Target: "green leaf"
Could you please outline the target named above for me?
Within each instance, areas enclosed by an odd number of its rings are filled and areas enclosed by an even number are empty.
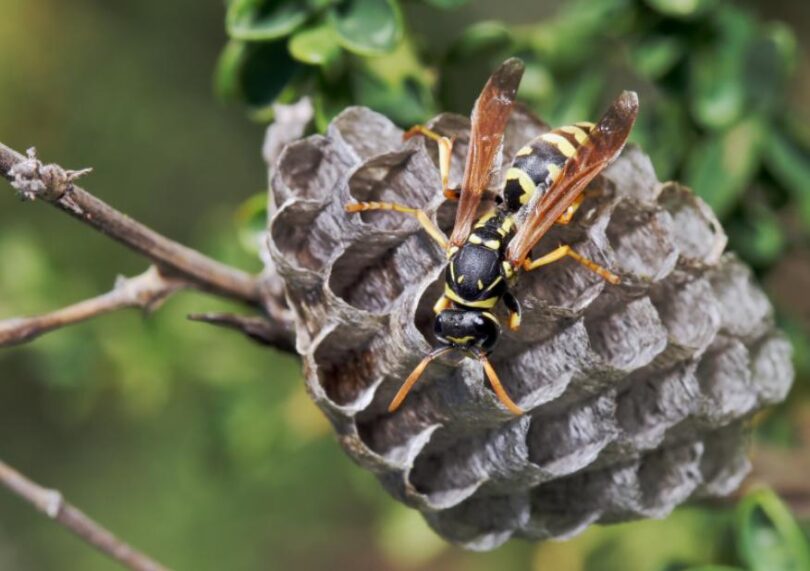
[[[333,27],[325,22],[317,25],[300,30],[294,33],[289,42],[289,50],[292,56],[297,60],[310,65],[328,65],[340,56],[341,51],[336,34]]]
[[[807,571],[810,567],[810,547],[802,531],[787,508],[773,492],[767,489],[761,489],[748,494],[740,503],[737,510],[737,545],[740,559],[753,571]]]
[[[390,84],[378,75],[367,70],[355,72],[352,78],[352,83],[357,103],[367,106],[387,116],[401,126],[411,125],[422,122],[430,116],[430,91],[413,80],[407,80],[400,84]]]
[[[267,193],[258,193],[244,201],[239,207],[235,214],[235,218],[240,245],[251,254],[258,254],[262,243],[265,238],[267,227],[267,202],[268,198]]]
[[[544,66],[536,62],[527,62],[519,91],[519,97],[524,100],[531,103],[538,104],[549,101],[555,90],[555,82],[552,73]]]
[[[699,125],[712,129],[722,129],[730,126],[742,117],[745,111],[747,87],[745,80],[745,66],[749,50],[756,40],[756,23],[751,16],[733,7],[727,7],[716,16],[717,35],[711,43],[697,50],[691,61],[689,84],[691,111]]]
[[[796,40],[789,28],[781,24],[773,24],[760,31],[759,35],[748,47],[744,58],[745,90],[748,98],[757,110],[770,112],[782,109],[786,98],[789,78],[796,62]]]
[[[741,122],[727,131],[708,137],[693,149],[689,156],[685,171],[685,180],[715,211],[721,219],[728,214],[746,188],[760,164],[760,157],[764,135],[762,121],[757,118],[751,118]]]
[[[746,205],[744,216],[740,220],[736,218],[726,226],[733,246],[750,264],[757,266],[766,266],[776,261],[786,246],[786,238],[781,221],[772,210],[763,205]]]
[[[291,33],[306,21],[310,13],[309,3],[298,0],[233,0],[228,7],[226,18],[226,26],[228,33],[232,39],[249,41],[264,41],[278,39]]]
[[[557,16],[537,24],[515,28],[514,33],[517,39],[536,54],[538,59],[556,70],[572,70],[590,62],[604,46],[606,38],[628,33],[633,20],[634,11],[629,0],[603,0],[596,2],[588,0],[564,3]]]
[[[393,51],[402,37],[402,17],[397,3],[393,0],[342,0],[330,10],[330,17],[337,33],[339,43],[346,49],[357,54],[366,56],[383,54]]]
[[[678,18],[691,18],[702,14],[711,9],[716,4],[716,0],[645,0],[648,5],[655,10],[663,14]]]
[[[652,80],[659,79],[670,71],[682,58],[686,52],[686,46],[682,38],[671,36],[657,36],[644,40],[633,48],[632,59],[634,69],[642,76]]]
[[[441,9],[450,9],[457,8],[469,2],[469,0],[423,0],[425,3]]]
[[[448,59],[455,62],[472,58],[482,53],[510,49],[513,41],[511,31],[505,24],[495,21],[481,21],[468,26],[453,44],[448,52]]]
[[[407,126],[424,121],[436,112],[432,89],[434,78],[432,73],[422,65],[410,41],[405,40],[390,54],[364,60],[362,69],[355,70],[350,79],[354,93],[355,103],[366,105],[384,114],[402,126]]]
[[[595,120],[601,109],[597,109],[597,105],[600,99],[604,85],[604,77],[598,70],[585,70],[581,75],[562,89],[557,98],[557,103],[547,112],[543,114],[543,118],[553,126],[566,125],[585,120]]]
[[[256,110],[262,110],[277,100],[295,74],[299,66],[289,55],[285,41],[261,43],[231,41],[227,44],[220,57],[215,75],[215,90],[223,99],[244,101]]]
[[[690,567],[683,570],[684,571],[746,571],[741,568],[723,565],[713,565],[703,565],[695,567]]]
[[[689,141],[692,136],[690,123],[680,100],[662,95],[649,95],[642,103],[637,121],[631,133],[630,140],[640,145],[650,156],[659,179],[664,180],[672,178],[683,163]]]
[[[798,204],[802,219],[806,227],[810,228],[810,154],[792,144],[788,137],[773,129],[769,134],[767,142],[763,149],[763,158],[768,171],[790,194],[792,199]]]

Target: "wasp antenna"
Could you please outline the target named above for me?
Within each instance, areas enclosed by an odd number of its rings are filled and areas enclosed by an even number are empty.
[[[478,356],[479,361],[483,364],[484,369],[488,379],[501,403],[514,414],[520,416],[525,412],[517,405],[510,398],[503,387],[495,370],[486,356],[482,351]]]
[[[441,347],[428,354],[411,373],[404,382],[388,407],[388,412],[395,412],[402,403],[413,386],[423,373],[429,364],[435,359],[451,350],[451,347]]]

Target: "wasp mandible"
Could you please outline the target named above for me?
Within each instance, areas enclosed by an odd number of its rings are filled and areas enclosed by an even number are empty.
[[[434,307],[435,314],[434,331],[439,343],[410,374],[390,404],[389,412],[395,411],[432,360],[450,351],[459,350],[480,361],[499,400],[515,415],[524,413],[507,394],[488,358],[501,332],[501,327],[492,309],[502,300],[508,311],[508,326],[513,330],[520,328],[520,303],[510,291],[520,272],[529,272],[568,256],[613,284],[618,284],[621,278],[564,244],[539,258],[531,259],[531,250],[554,224],[568,224],[581,204],[586,185],[619,155],[626,142],[638,112],[637,94],[625,91],[616,99],[598,123],[582,122],[557,128],[539,136],[521,148],[507,171],[499,203],[478,218],[479,205],[490,181],[493,165],[502,150],[504,134],[524,68],[522,60],[511,58],[503,63],[490,77],[475,103],[471,117],[470,143],[460,190],[448,188],[452,140],[419,125],[409,130],[404,137],[422,135],[437,141],[443,194],[449,199],[459,201],[454,227],[449,240],[422,210],[390,202],[360,202],[346,205],[346,211],[352,213],[373,210],[392,210],[414,216],[431,237],[445,250],[448,259],[444,292]]]

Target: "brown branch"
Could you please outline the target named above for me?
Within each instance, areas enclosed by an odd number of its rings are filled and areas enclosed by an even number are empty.
[[[45,488],[33,482],[0,460],[0,483],[13,493],[27,501],[48,517],[65,527],[84,541],[133,571],[168,571],[167,568],[120,540],[113,534],[65,500],[59,491]]]
[[[216,326],[239,331],[258,343],[272,346],[295,354],[294,335],[291,324],[284,326],[263,316],[247,316],[224,313],[197,313],[188,315],[188,320],[206,323]]]
[[[36,157],[34,149],[29,149],[27,157],[0,143],[0,173],[9,180],[22,198],[27,200],[42,199],[150,259],[166,273],[181,276],[204,290],[254,305],[260,305],[260,297],[256,279],[243,271],[230,267],[169,239],[118,211],[73,183],[75,179],[89,171],[68,171],[57,165],[43,165]]]
[[[165,277],[156,267],[152,266],[142,274],[131,278],[119,277],[111,291],[102,295],[77,303],[41,316],[0,320],[0,347],[16,345],[30,341],[47,332],[69,325],[81,322],[97,316],[121,309],[137,307],[146,310],[153,310],[168,296],[179,289],[190,286],[183,280]]]

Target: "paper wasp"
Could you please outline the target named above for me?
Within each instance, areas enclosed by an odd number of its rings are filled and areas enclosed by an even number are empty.
[[[444,292],[435,306],[434,331],[440,344],[425,357],[407,378],[389,406],[391,413],[399,407],[412,387],[433,360],[450,351],[459,350],[480,361],[499,400],[515,415],[523,412],[508,396],[487,356],[496,344],[501,328],[492,310],[502,300],[509,313],[509,328],[516,331],[520,323],[520,304],[510,291],[520,271],[528,272],[569,256],[610,283],[619,284],[619,277],[564,245],[536,259],[530,258],[531,250],[554,224],[568,224],[581,203],[586,185],[620,154],[639,111],[636,93],[622,92],[598,123],[582,122],[557,128],[539,136],[520,149],[506,172],[506,181],[497,205],[478,218],[478,210],[503,144],[504,133],[513,105],[524,67],[519,59],[513,58],[504,62],[489,78],[474,106],[471,118],[470,143],[460,190],[448,188],[452,140],[419,125],[406,132],[405,137],[421,134],[437,141],[443,194],[448,198],[459,201],[454,227],[449,240],[422,210],[395,203],[365,202],[347,204],[345,210],[351,213],[373,210],[391,210],[415,216],[427,232],[445,251],[448,258]]]

